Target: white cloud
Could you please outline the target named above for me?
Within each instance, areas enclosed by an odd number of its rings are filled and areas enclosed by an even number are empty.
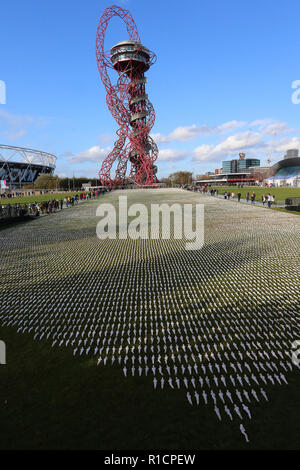
[[[87,150],[74,155],[68,157],[68,161],[71,163],[77,163],[77,164],[89,162],[95,162],[97,163],[101,161],[110,153],[111,149],[109,148],[102,148],[99,146],[93,146]]]
[[[254,133],[249,131],[230,136],[220,143],[216,145],[202,145],[196,148],[193,153],[194,155],[194,159],[198,161],[204,161],[208,160],[217,161],[228,156],[232,156],[235,155],[241,151],[245,151],[250,148],[257,147],[262,145],[262,136],[258,133]]]
[[[231,132],[234,130],[239,129],[245,126],[248,123],[245,121],[238,121],[234,120],[225,123],[221,125],[217,126],[217,133],[220,133]]]
[[[187,141],[192,140],[200,136],[208,136],[226,133],[231,132],[244,126],[248,123],[234,120],[222,124],[218,126],[209,126],[205,125],[197,126],[195,124],[191,126],[181,126],[174,129],[171,133],[166,136],[159,133],[152,134],[152,138],[158,143],[164,143],[174,141],[184,142]]]
[[[279,140],[267,140],[266,137],[272,134],[248,131],[230,136],[216,145],[202,145],[196,148],[193,153],[194,160],[199,161],[218,161],[225,160],[230,158],[237,157],[239,152],[245,152],[247,156],[255,156],[262,159],[266,158],[267,155],[275,155],[281,156],[290,148],[300,148],[300,137],[284,137]]]
[[[280,156],[289,148],[299,148],[300,137],[289,137],[286,135],[294,131],[294,129],[290,129],[285,122],[280,122],[270,119],[261,119],[250,123],[235,120],[224,123],[214,127],[210,127],[205,125],[199,127],[195,126],[178,127],[167,136],[156,134],[152,135],[157,142],[163,143],[175,140],[181,142],[194,139],[197,135],[207,136],[227,134],[232,131],[232,135],[227,135],[222,141],[215,143],[204,143],[191,151],[168,148],[159,150],[158,162],[170,162],[183,161],[190,157],[195,161],[200,162],[219,162],[231,158],[237,158],[240,152],[245,152],[247,156],[256,156],[262,160],[271,154]],[[70,164],[99,163],[112,151],[110,147],[103,148],[101,145],[96,145],[86,150],[75,155],[73,155],[68,152],[64,155]],[[248,130],[241,129],[247,126]],[[277,139],[281,136],[281,140]],[[239,130],[239,132],[233,132]]]
[[[161,149],[163,150],[159,150],[158,161],[173,161],[182,160],[186,158],[190,153],[185,150]]]
[[[268,125],[272,123],[274,123],[274,119],[268,118],[264,118],[266,119],[261,119],[255,120],[249,123],[249,128],[258,127],[260,131],[261,130],[265,128]]]
[[[270,149],[273,150],[273,153],[281,154],[285,153],[289,149],[299,149],[300,151],[300,137],[293,137],[287,138],[289,137],[283,137],[283,138],[273,144],[271,142],[270,147]]]
[[[99,146],[94,146],[89,149],[80,153],[73,155],[68,152],[64,153],[68,158],[69,163],[75,164],[88,163],[86,162],[98,163],[107,157],[111,150],[111,148],[102,148]],[[186,158],[190,153],[184,150],[163,149],[159,151],[158,161],[173,161],[182,160]]]
[[[296,130],[294,129],[289,129],[286,122],[277,122],[277,123],[273,123],[268,125],[262,132],[262,135],[267,136],[274,136],[282,134],[294,132]]]
[[[168,143],[173,141],[184,142],[192,140],[198,137],[205,137],[217,135],[227,134],[246,127],[250,130],[257,128],[256,130],[263,133],[266,136],[274,136],[295,131],[295,129],[288,129],[287,123],[274,121],[273,119],[268,118],[266,119],[261,119],[250,122],[233,120],[214,126],[203,125],[199,126],[195,125],[189,126],[180,126],[176,128],[168,135],[157,133],[152,134],[152,138],[156,141],[157,144]]]

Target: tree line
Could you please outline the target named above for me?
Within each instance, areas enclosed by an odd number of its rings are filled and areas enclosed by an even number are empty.
[[[66,191],[71,190],[77,190],[81,189],[83,184],[91,183],[91,186],[97,186],[101,185],[100,180],[96,178],[91,179],[84,177],[72,177],[70,178],[66,177],[62,178],[57,175],[44,174],[39,176],[35,182],[34,186],[26,186],[25,189],[41,189],[62,190]],[[196,178],[193,178],[193,173],[186,171],[179,171],[169,175],[169,176],[165,178],[161,178],[159,181],[166,184],[168,187],[172,187],[174,185],[192,185],[194,180],[209,179],[206,175],[197,175]]]
[[[28,185],[23,188],[26,189],[40,189],[61,190],[65,191],[72,190],[77,190],[81,189],[83,184],[91,184],[91,186],[101,186],[99,179],[94,178],[78,177],[71,178],[65,177],[62,178],[57,175],[43,174],[38,177],[33,185]]]

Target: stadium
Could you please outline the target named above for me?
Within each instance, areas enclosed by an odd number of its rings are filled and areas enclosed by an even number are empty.
[[[273,175],[268,178],[263,181],[270,185],[279,186],[283,186],[300,187],[300,164],[299,149],[289,149],[283,159],[278,162],[271,168],[272,174]]]
[[[1,189],[3,190],[7,189],[11,190],[25,187],[23,186],[33,184],[38,177],[43,174],[53,174],[56,166],[56,156],[42,151],[12,146],[0,145],[0,171]]]

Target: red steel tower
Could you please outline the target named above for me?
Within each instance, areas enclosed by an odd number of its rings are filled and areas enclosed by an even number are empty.
[[[96,46],[96,54],[99,73],[107,93],[106,100],[109,110],[120,127],[117,132],[118,138],[113,149],[103,162],[99,175],[102,184],[109,187],[116,186],[121,186],[125,183],[128,163],[130,161],[130,171],[127,177],[138,185],[144,186],[151,185],[156,181],[157,168],[154,164],[158,155],[157,145],[149,135],[155,121],[155,111],[146,94],[146,80],[145,73],[156,60],[156,56],[141,44],[136,25],[129,11],[117,6],[112,6],[106,9],[100,19],[97,31]],[[104,50],[105,33],[109,22],[115,16],[120,17],[126,24],[129,39],[118,43],[109,51]],[[109,68],[117,72],[117,78],[116,83],[112,85],[108,72]],[[111,176],[113,164],[116,164],[115,175]]]

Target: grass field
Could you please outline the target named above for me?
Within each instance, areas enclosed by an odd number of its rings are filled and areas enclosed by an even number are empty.
[[[293,198],[300,197],[300,188],[268,188],[254,187],[252,186],[240,188],[231,186],[223,186],[219,187],[215,186],[213,188],[219,190],[219,194],[224,194],[225,190],[226,191],[231,193],[234,192],[236,196],[240,190],[242,199],[245,199],[248,191],[250,193],[250,197],[254,191],[256,195],[256,201],[262,202],[262,195],[266,195],[270,194],[275,196],[275,202],[284,202],[286,198]]]
[[[261,201],[262,194],[266,195],[270,193],[275,196],[276,202],[284,202],[286,198],[300,197],[300,188],[272,188],[248,187],[240,188],[229,186],[221,186],[217,187],[211,187],[219,190],[219,194],[224,194],[225,191],[235,192],[236,195],[240,191],[244,199],[248,191],[251,197],[253,190],[256,194],[256,200]],[[24,204],[28,204],[34,202],[38,203],[54,199],[60,200],[73,194],[74,193],[57,193],[53,194],[46,194],[37,196],[19,197],[8,199],[6,198],[0,199],[0,204],[5,205],[8,203],[13,204],[17,203]]]
[[[100,201],[92,201],[53,215],[1,231],[0,339],[6,342],[7,365],[0,365],[0,448],[5,449],[36,448],[83,449],[92,448],[113,450],[122,449],[299,449],[300,422],[298,418],[300,377],[298,368],[291,364],[291,341],[299,338],[299,265],[300,219],[291,215],[178,190],[128,191],[129,203],[143,203],[149,208],[150,203],[205,203],[205,245],[200,251],[185,251],[185,240],[99,240],[95,233],[97,221],[95,214]],[[117,206],[119,192],[103,196],[103,201]],[[239,432],[242,423],[250,442]],[[214,399],[221,415],[221,422],[215,411]],[[202,397],[202,391],[207,393],[207,405]],[[247,406],[251,414],[251,419],[242,406]],[[232,421],[225,411],[225,405],[232,415]],[[234,412],[237,405],[242,416]],[[201,396],[197,405],[196,392]],[[187,400],[190,392],[193,404]]]
[[[48,194],[33,196],[18,197],[10,198],[4,198],[0,199],[0,204],[5,205],[9,203],[12,205],[15,204],[19,204],[40,203],[45,201],[49,201],[54,199],[59,200],[63,199],[66,197],[72,196],[74,194],[78,194],[75,192],[73,193],[62,193]]]

